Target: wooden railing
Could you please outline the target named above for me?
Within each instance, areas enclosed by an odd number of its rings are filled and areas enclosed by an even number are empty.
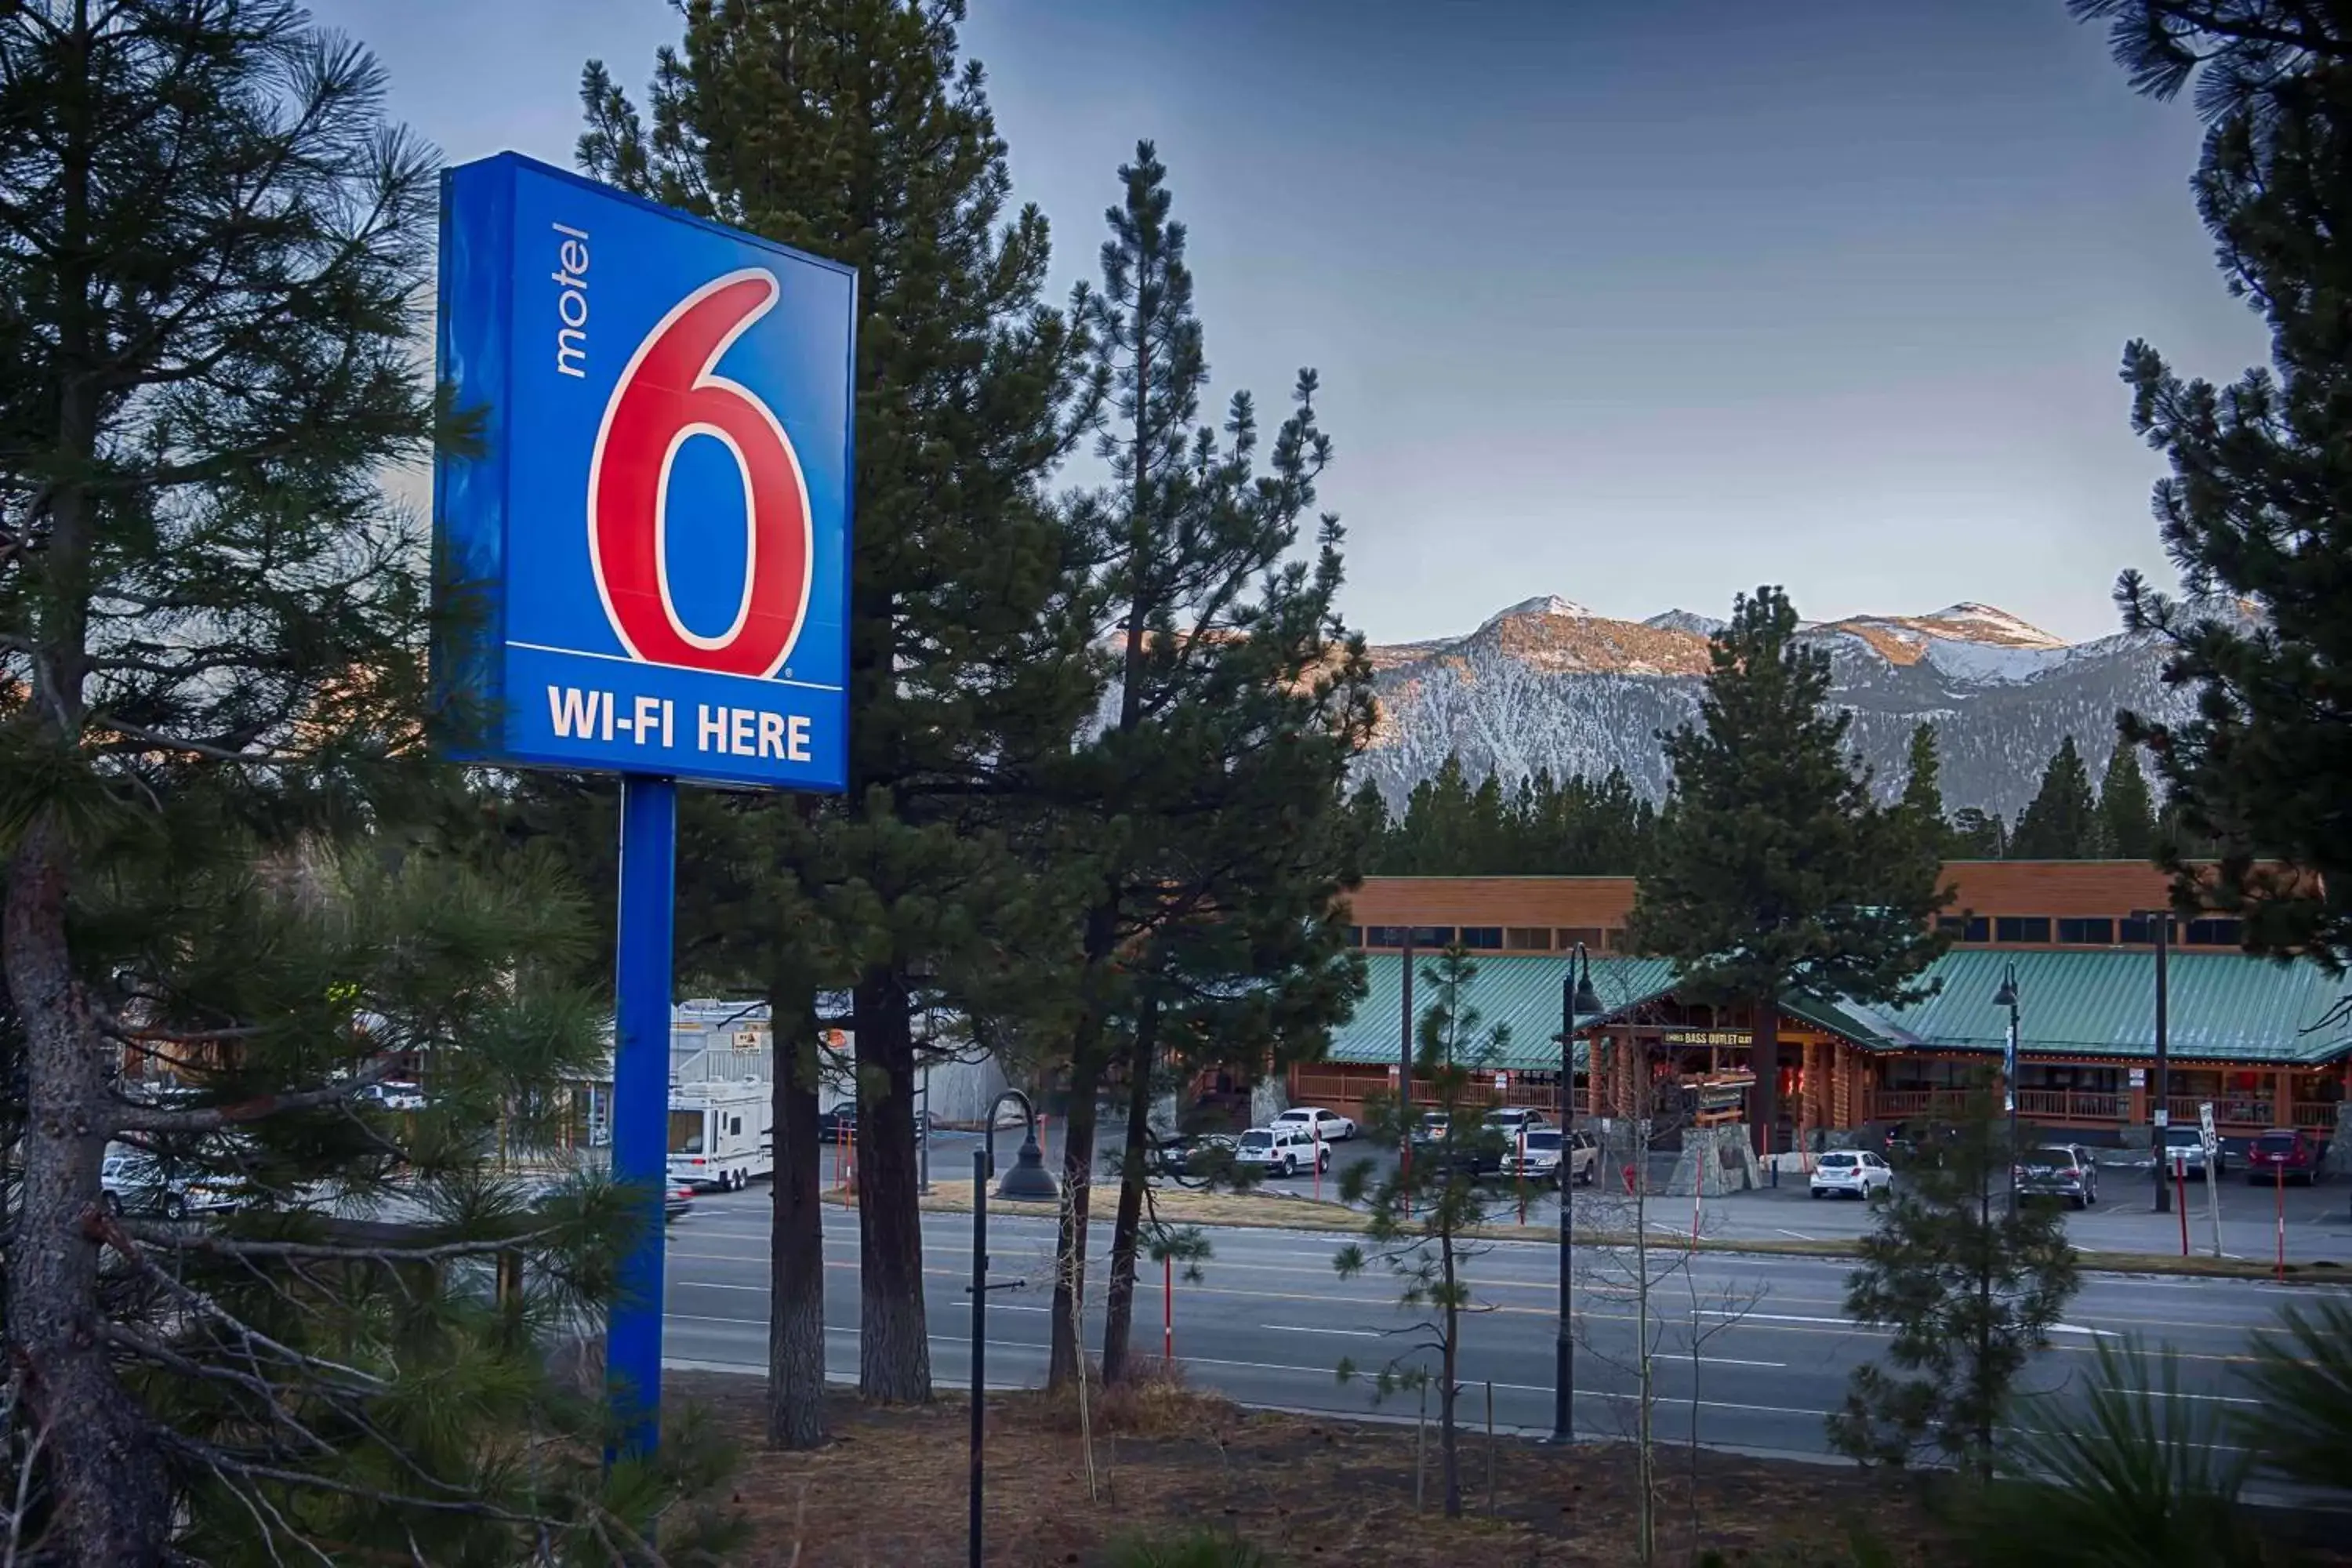
[[[2020,1114],[2073,1124],[2123,1121],[2128,1110],[2128,1097],[2116,1093],[2067,1089],[2021,1089],[2016,1097]]]
[[[2331,1134],[2337,1124],[2338,1105],[2332,1102],[2300,1101],[2294,1106],[2292,1125],[2314,1130]]]
[[[1960,1113],[1965,1108],[1968,1091],[1955,1089],[1880,1089],[1870,1096],[1870,1108],[1875,1120],[1887,1121]]]

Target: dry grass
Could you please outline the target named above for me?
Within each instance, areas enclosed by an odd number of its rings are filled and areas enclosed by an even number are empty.
[[[1425,1509],[1416,1510],[1414,1427],[1252,1412],[1187,1389],[1177,1376],[1103,1395],[1095,1412],[1099,1495],[1089,1498],[1072,1405],[1041,1394],[991,1396],[986,1426],[988,1563],[1022,1568],[1096,1563],[1117,1540],[1210,1530],[1254,1543],[1276,1564],[1377,1563],[1406,1568],[1615,1568],[1633,1560],[1633,1464],[1623,1446],[1588,1445],[1568,1451],[1465,1432],[1461,1451],[1465,1518],[1443,1518],[1432,1428]],[[954,1397],[919,1408],[865,1409],[845,1395],[830,1410],[834,1441],[811,1454],[770,1453],[761,1447],[761,1385],[758,1379],[672,1373],[671,1397],[698,1402],[746,1450],[731,1494],[757,1531],[744,1568],[944,1568],[965,1562],[968,1405]],[[1818,1552],[1773,1561],[1836,1563],[1850,1525],[1864,1520],[1899,1563],[1932,1568],[1942,1542],[1909,1500],[1848,1468],[1700,1453],[1695,1524],[1688,1451],[1673,1451],[1661,1500],[1661,1561],[1688,1563],[1707,1547],[1737,1564],[1767,1549]],[[1491,1451],[1495,1501],[1486,1501]]]

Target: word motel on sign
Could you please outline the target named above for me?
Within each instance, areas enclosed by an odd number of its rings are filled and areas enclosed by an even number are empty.
[[[630,736],[640,746],[671,747],[677,729],[675,700],[639,694],[625,708],[612,691],[549,684],[546,688],[551,722],[557,738],[611,742],[618,736]],[[811,761],[811,721],[807,716],[770,710],[696,703],[690,731],[698,752],[804,763]]]

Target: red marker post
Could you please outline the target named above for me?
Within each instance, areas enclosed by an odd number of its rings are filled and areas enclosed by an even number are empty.
[[[2177,1207],[2179,1215],[2181,1256],[2186,1258],[2189,1254],[2189,1225],[2185,1194],[2185,1154],[2176,1154],[2175,1160]]]

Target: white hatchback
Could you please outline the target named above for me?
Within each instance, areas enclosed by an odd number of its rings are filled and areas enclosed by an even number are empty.
[[[1880,1155],[1867,1151],[1833,1151],[1822,1154],[1811,1178],[1811,1196],[1817,1199],[1833,1196],[1850,1196],[1867,1199],[1889,1188],[1895,1171]]]

